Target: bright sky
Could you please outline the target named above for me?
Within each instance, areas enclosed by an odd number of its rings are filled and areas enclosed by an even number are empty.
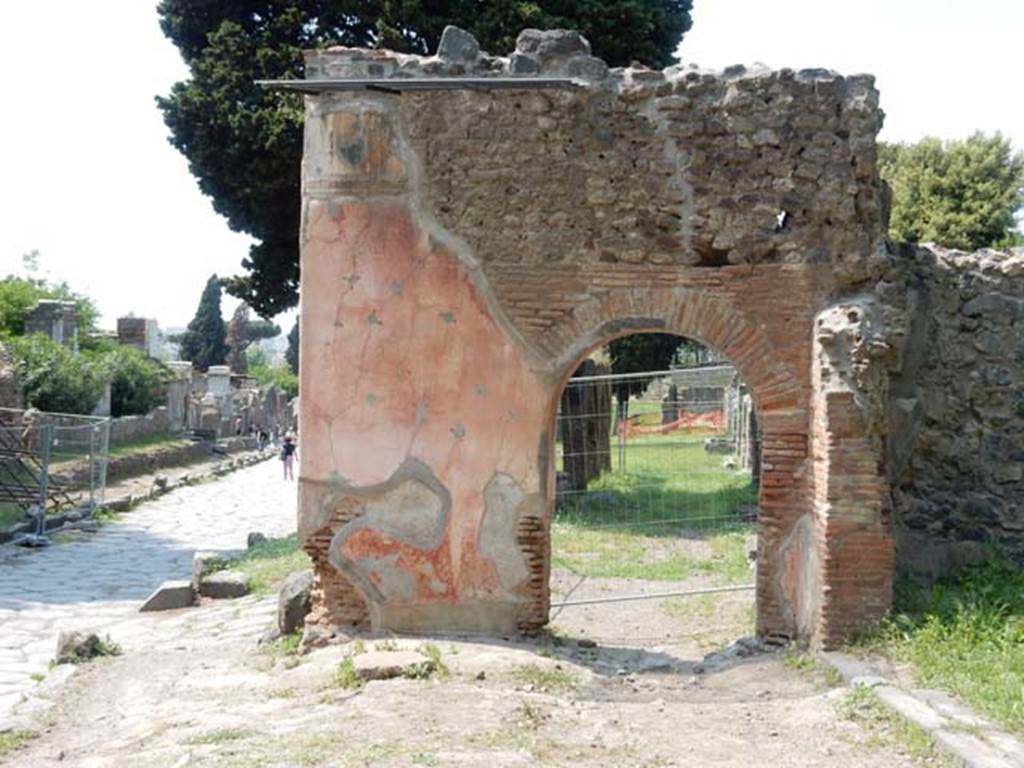
[[[19,2],[0,3],[0,67],[5,74],[0,138],[0,275],[21,270],[21,254],[38,248],[43,272],[96,299],[108,328],[123,313],[157,318],[163,327],[187,324],[208,275],[236,273],[250,240],[230,230],[199,191],[183,157],[166,142],[167,131],[152,99],[188,74],[174,47],[161,36],[153,0]],[[1024,1],[1010,0],[695,0],[694,27],[681,46],[684,60],[711,67],[759,61],[774,67],[829,67],[844,73],[874,72],[887,116],[882,139],[913,140],[928,134],[960,139],[976,130],[1001,131],[1024,149],[1024,104],[1021,100],[1021,41],[1024,37]],[[287,331],[291,317],[277,318]]]

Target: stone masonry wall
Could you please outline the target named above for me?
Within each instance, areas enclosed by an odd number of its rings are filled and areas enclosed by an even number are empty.
[[[318,587],[311,622],[343,629],[366,623],[379,630],[534,631],[547,622],[555,410],[565,381],[592,349],[632,332],[669,332],[701,340],[734,362],[756,401],[762,440],[757,628],[760,636],[830,643],[884,611],[891,591],[885,569],[891,550],[875,400],[863,397],[857,377],[846,376],[833,397],[818,399],[824,377],[844,360],[817,347],[819,314],[856,286],[876,281],[887,260],[881,233],[883,191],[876,170],[875,135],[882,122],[872,78],[815,70],[608,69],[575,33],[525,31],[508,59],[486,55],[464,32],[448,30],[436,58],[341,48],[307,54],[307,78],[525,77],[523,89],[452,89],[420,93],[324,93],[308,98],[303,172],[300,538],[314,559]],[[544,91],[530,84],[532,75],[575,77],[569,87]],[[832,470],[869,467],[841,481]],[[873,546],[879,556],[859,559],[855,553]]]
[[[932,577],[991,552],[992,544],[1002,547],[1024,564],[1024,249],[970,253],[906,246],[894,258],[895,267],[877,287],[877,296],[905,315],[902,359],[892,381],[889,415],[889,473],[892,483],[899,569],[920,577]]]

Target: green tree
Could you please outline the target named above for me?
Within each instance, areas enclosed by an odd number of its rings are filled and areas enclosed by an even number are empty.
[[[65,282],[52,283],[38,278],[9,275],[0,282],[0,336],[15,336],[24,334],[26,316],[40,300],[49,299],[71,301],[76,304],[78,326],[80,334],[85,334],[94,330],[98,312],[92,300],[71,290]]]
[[[227,343],[230,349],[227,362],[233,372],[241,374],[247,373],[248,369],[246,352],[255,341],[262,339],[273,338],[281,334],[280,327],[265,320],[252,320],[249,306],[242,302],[235,311],[230,322],[227,327]]]
[[[270,363],[265,352],[257,347],[250,347],[247,353],[249,375],[256,379],[259,384],[267,386],[274,385],[290,398],[295,397],[298,393],[298,378],[287,365],[280,364],[274,365]]]
[[[118,345],[112,350],[103,355],[100,359],[111,381],[111,415],[115,417],[146,414],[163,404],[166,392],[165,387],[170,372],[161,364],[151,359],[142,351],[132,347]]]
[[[613,374],[624,374],[665,371],[679,358],[685,358],[688,363],[699,364],[706,361],[707,348],[699,342],[671,334],[639,333],[619,338],[609,343],[607,348]],[[613,385],[618,406],[617,421],[628,417],[628,403],[631,395],[641,393],[650,383],[649,379],[619,380]]]
[[[892,205],[889,229],[890,238],[903,241],[932,242],[948,247],[970,250],[986,247],[1004,247],[1022,242],[1020,233],[1015,230],[1015,215],[1024,204],[1024,153],[1014,151],[1009,140],[997,133],[992,136],[977,133],[965,140],[944,142],[936,138],[926,138],[914,144],[881,144],[879,148],[880,173],[892,188]]]
[[[107,378],[107,371],[101,362],[89,356],[77,354],[43,334],[33,334],[29,336],[14,337],[5,342],[14,361],[26,405],[45,411],[79,414],[88,414],[93,410],[102,395]]]
[[[206,371],[211,365],[220,365],[225,362],[228,352],[228,346],[226,342],[226,329],[221,313],[221,285],[217,275],[212,275],[207,282],[199,302],[196,314],[181,339],[181,357],[186,360],[190,360],[198,370]]]
[[[285,355],[285,359],[292,373],[297,375],[299,370],[299,345],[300,337],[299,322],[297,318],[288,336],[288,344]]]
[[[267,319],[296,304],[299,278],[298,256],[303,108],[299,96],[260,89],[254,80],[303,77],[301,50],[333,45],[374,47],[380,45],[404,52],[428,53],[435,50],[445,25],[455,24],[471,31],[485,49],[501,54],[512,50],[517,33],[525,27],[578,29],[590,40],[594,53],[616,67],[636,59],[655,67],[670,64],[682,36],[690,28],[692,0],[296,0],[161,0],[158,9],[162,30],[179,49],[192,74],[189,80],[175,84],[168,96],[156,99],[171,133],[171,143],[185,155],[201,189],[233,229],[251,234],[257,241],[241,264],[248,274],[227,280],[227,289]]]

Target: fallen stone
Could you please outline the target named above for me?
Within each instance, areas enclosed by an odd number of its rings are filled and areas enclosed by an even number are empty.
[[[433,666],[433,662],[416,652],[412,651],[370,651],[353,657],[353,667],[359,678],[365,681],[374,680],[387,680],[409,675],[416,671],[424,669],[424,665]]]
[[[290,574],[285,580],[279,593],[278,602],[277,623],[279,632],[283,635],[291,634],[303,627],[305,618],[311,607],[311,593],[313,582],[313,573],[311,569]]]
[[[267,537],[260,532],[253,531],[249,533],[247,537],[247,548],[251,549],[256,546],[267,541]]]
[[[226,559],[220,553],[205,551],[194,552],[192,566],[192,576],[191,583],[194,590],[198,592],[200,584],[207,575],[224,569],[226,565]]]
[[[94,633],[78,631],[61,631],[58,636],[55,660],[57,664],[78,663],[102,655],[103,644],[99,636]]]
[[[164,491],[166,490],[169,482],[168,476],[164,475],[156,475],[154,479],[154,484],[159,490]]]
[[[143,612],[170,610],[192,606],[195,602],[195,595],[190,581],[178,580],[170,580],[162,583],[145,601],[139,610]]]
[[[249,593],[249,577],[240,571],[226,570],[220,570],[201,578],[198,591],[201,596],[216,599],[232,599],[244,596]]]

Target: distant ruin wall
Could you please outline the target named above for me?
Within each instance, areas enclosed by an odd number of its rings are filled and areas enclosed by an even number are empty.
[[[987,250],[971,253],[905,246],[895,257],[897,266],[875,290],[882,300],[905,316],[900,363],[891,380],[887,453],[889,477],[892,483],[898,569],[925,578],[940,575],[961,564],[992,553],[992,544],[1006,549],[1011,556],[1024,564],[1024,249],[1002,252]]]

